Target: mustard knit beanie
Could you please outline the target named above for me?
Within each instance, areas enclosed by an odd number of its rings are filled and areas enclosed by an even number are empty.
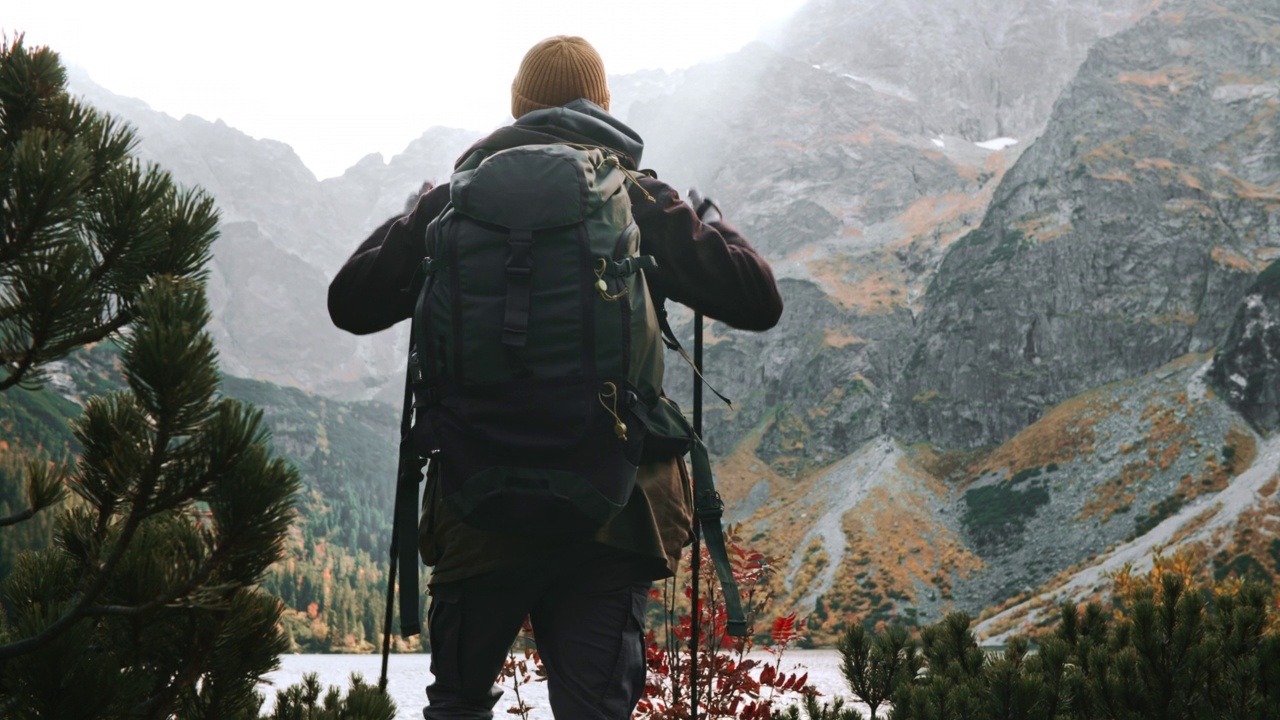
[[[549,38],[534,45],[524,57],[512,86],[512,114],[516,119],[533,110],[559,106],[583,97],[608,111],[610,97],[602,59],[594,48],[581,37],[561,35]]]

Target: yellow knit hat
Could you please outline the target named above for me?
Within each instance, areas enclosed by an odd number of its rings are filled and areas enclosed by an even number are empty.
[[[512,85],[512,115],[517,118],[533,110],[559,106],[580,98],[585,98],[607,110],[610,98],[602,59],[595,49],[581,37],[561,35],[549,38],[534,45],[525,55]]]

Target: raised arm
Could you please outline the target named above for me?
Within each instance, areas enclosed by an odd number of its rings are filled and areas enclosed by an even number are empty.
[[[434,188],[420,197],[416,206],[410,213],[388,219],[366,239],[338,272],[329,287],[328,308],[331,319],[336,326],[351,333],[362,335],[383,330],[412,315],[414,298],[410,297],[410,284],[426,253],[425,230],[428,223],[441,212],[448,199],[448,184]]]
[[[655,256],[659,268],[645,272],[653,294],[673,300],[738,329],[761,331],[772,328],[779,321],[783,306],[771,269],[768,264],[733,226],[722,220],[705,223],[699,220],[693,208],[670,186],[654,178],[642,177],[639,184],[655,199],[650,200],[634,186],[631,190],[633,213],[641,232],[642,252]]]

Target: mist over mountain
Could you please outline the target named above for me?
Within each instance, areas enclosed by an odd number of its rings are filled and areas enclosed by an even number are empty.
[[[789,55],[818,65],[824,70],[915,104],[931,131],[978,141],[1004,136],[1024,137],[1036,134],[1045,121],[1060,89],[1070,80],[1093,42],[1121,31],[1161,4],[1159,0],[1079,0],[1051,2],[1032,0],[959,0],[947,3],[912,0],[875,0],[851,3],[838,0],[816,0],[805,5],[776,41]]]
[[[778,587],[784,602],[809,611],[815,637],[829,640],[848,623],[892,619],[928,622],[947,609],[1009,605],[983,627],[991,636],[1039,619],[1036,603],[1104,591],[1103,571],[1181,547],[1215,572],[1254,567],[1271,578],[1280,562],[1250,530],[1274,510],[1280,409],[1274,261],[1280,257],[1280,35],[1280,8],[1243,0],[1085,0],[1047,3],[976,0],[812,0],[776,36],[720,60],[672,73],[654,71],[610,79],[614,111],[646,138],[644,164],[679,189],[695,185],[713,197],[774,266],[787,307],[779,328],[759,336],[709,324],[706,376],[734,405],[708,407],[708,444],[717,455],[720,489],[747,538],[786,559]],[[224,370],[341,399],[399,399],[404,329],[358,339],[331,328],[325,308],[326,282],[368,232],[399,209],[424,180],[446,181],[455,158],[482,133],[433,127],[391,160],[369,155],[339,177],[318,182],[287,146],[197,118],[174,119],[76,77],[72,90],[138,128],[142,154],[214,194],[224,214],[209,287]],[[691,383],[686,366],[668,361],[668,392],[687,406]],[[688,335],[687,316],[673,308],[678,331]]]

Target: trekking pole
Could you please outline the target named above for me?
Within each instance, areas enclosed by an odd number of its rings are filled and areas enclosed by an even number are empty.
[[[379,688],[385,692],[387,685],[387,677],[390,648],[390,641],[399,551],[400,519],[401,512],[393,512],[393,523],[389,557],[389,566],[386,606],[384,618],[384,631]],[[413,396],[410,372],[407,370],[403,404],[398,467],[396,479],[397,485],[397,501],[402,500],[399,496],[402,491],[402,479],[406,471],[404,445],[411,429]]]
[[[389,558],[390,566],[388,577],[384,623],[384,632],[382,652],[381,673],[379,681],[379,689],[385,692],[387,687],[387,677],[390,648],[391,628],[393,617],[394,592],[397,570],[397,556],[398,550],[397,541],[396,522],[393,514],[393,527]]]
[[[698,720],[698,653],[700,641],[701,612],[699,606],[699,591],[701,543],[701,523],[699,515],[695,510],[693,523],[694,535],[691,564],[692,582],[691,599],[694,621],[691,628],[691,720]],[[703,349],[703,314],[695,311],[694,318],[694,367],[693,390],[693,426],[695,435],[700,438],[703,430],[703,396],[702,379]]]

